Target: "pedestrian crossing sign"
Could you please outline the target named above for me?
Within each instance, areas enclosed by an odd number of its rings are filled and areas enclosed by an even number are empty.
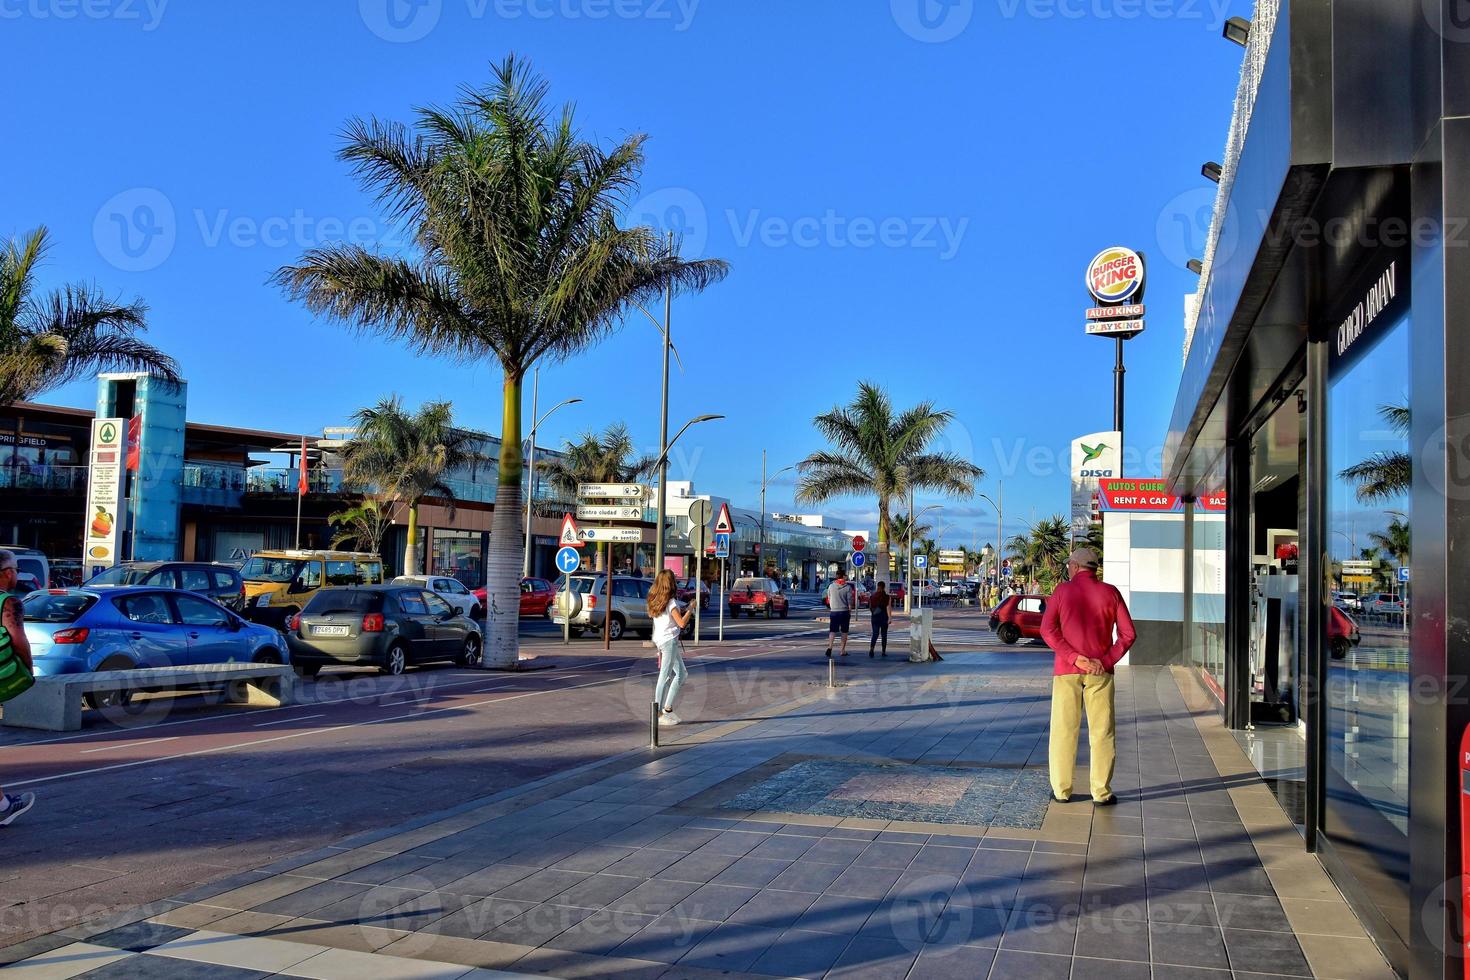
[[[715,557],[723,559],[728,558],[730,554],[731,534],[727,532],[717,532],[714,536]]]

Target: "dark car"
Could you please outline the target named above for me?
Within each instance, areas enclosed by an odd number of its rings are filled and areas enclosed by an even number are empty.
[[[228,564],[204,562],[160,562],[130,561],[120,563],[92,577],[85,585],[89,588],[127,586],[147,586],[157,588],[173,588],[209,597],[234,612],[243,614],[245,598],[244,582],[238,569]]]
[[[989,624],[1000,640],[1008,645],[1013,644],[1024,638],[1041,639],[1040,627],[1047,600],[1046,596],[1031,594],[1016,594],[1008,597],[997,607],[990,617]]]
[[[314,676],[324,665],[375,666],[384,674],[401,675],[409,665],[436,662],[454,662],[464,666],[476,666],[482,657],[483,639],[478,624],[461,614],[435,593],[419,587],[387,585],[327,588],[320,591],[287,624],[286,637],[293,665],[302,676]]]
[[[711,591],[708,583],[703,581],[696,582],[692,577],[682,582],[678,583],[676,595],[679,601],[689,604],[693,602],[697,587],[700,598],[701,609],[706,610],[710,609]]]

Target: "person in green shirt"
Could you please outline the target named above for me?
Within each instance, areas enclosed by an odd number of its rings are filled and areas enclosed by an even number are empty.
[[[22,605],[20,599],[12,593],[18,579],[18,562],[14,553],[0,549],[0,659],[16,656],[29,668],[33,669],[30,645],[24,630]],[[35,797],[33,793],[8,794],[0,786],[0,827],[6,827],[35,805]]]

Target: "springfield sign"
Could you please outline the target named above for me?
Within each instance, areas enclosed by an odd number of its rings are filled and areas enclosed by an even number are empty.
[[[83,534],[83,560],[90,577],[116,564],[120,537],[119,516],[122,512],[122,499],[126,450],[126,420],[118,418],[93,419],[90,439],[88,492]]]

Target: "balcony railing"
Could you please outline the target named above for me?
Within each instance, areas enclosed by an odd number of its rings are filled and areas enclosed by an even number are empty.
[[[73,465],[27,464],[18,468],[0,465],[0,489],[11,489],[55,493],[85,493],[88,479],[88,466]]]

